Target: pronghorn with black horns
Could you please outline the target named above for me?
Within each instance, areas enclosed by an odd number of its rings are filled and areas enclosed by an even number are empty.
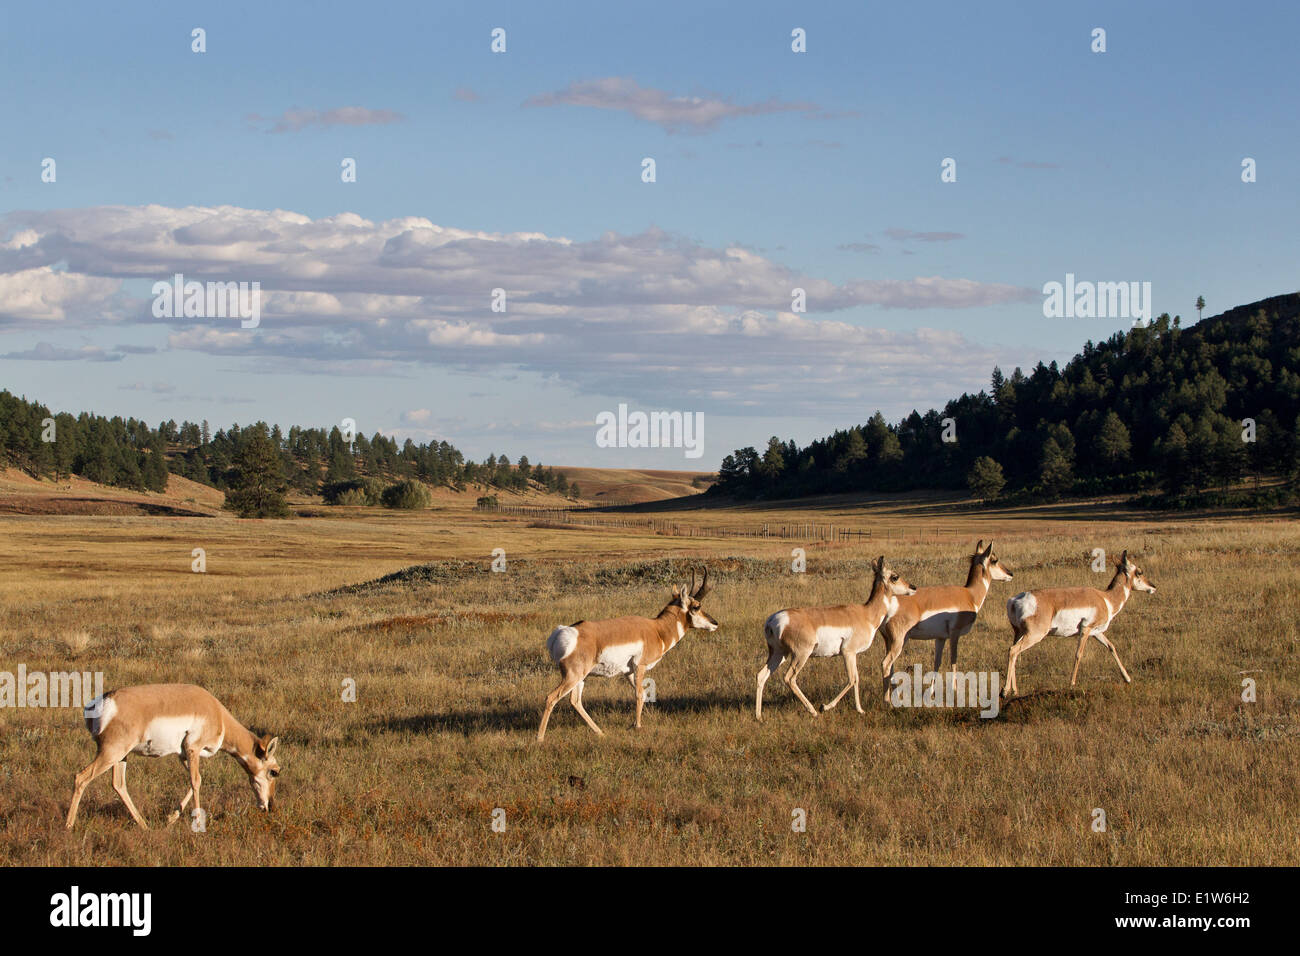
[[[1014,577],[993,552],[992,542],[984,549],[982,538],[971,556],[967,581],[964,586],[923,587],[911,595],[898,598],[898,610],[881,628],[885,651],[882,667],[885,702],[889,703],[894,663],[908,640],[935,640],[934,671],[940,670],[945,642],[950,644],[950,663],[952,671],[956,672],[959,639],[972,629],[993,581],[1009,581]]]
[[[92,781],[110,769],[113,773],[113,786],[135,822],[144,829],[149,829],[125,788],[126,757],[132,753],[147,756],[178,756],[189,777],[191,788],[167,822],[173,824],[193,798],[195,811],[200,812],[200,760],[224,751],[232,755],[246,773],[260,809],[271,810],[280,768],[275,756],[279,737],[257,736],[243,726],[213,695],[199,686],[184,684],[155,684],[121,688],[93,700],[85,709],[85,722],[97,745],[97,757],[77,775],[65,827],[74,828],[83,792]]]
[[[645,694],[644,681],[646,672],[655,666],[683,637],[688,629],[715,631],[719,623],[701,609],[701,601],[711,590],[706,566],[701,584],[696,589],[694,571],[690,587],[683,584],[674,591],[673,598],[655,618],[631,616],[595,621],[581,621],[554,629],[547,641],[547,651],[563,674],[561,682],[547,697],[537,737],[539,743],[543,741],[551,713],[560,700],[568,693],[573,706],[585,723],[598,735],[604,735],[582,705],[582,693],[586,677],[624,675],[629,679],[635,694],[635,727],[640,728]]]
[[[897,611],[899,597],[914,594],[917,590],[898,574],[887,567],[882,554],[873,564],[873,584],[867,603],[859,604],[787,609],[773,613],[765,622],[764,635],[769,654],[767,662],[758,673],[755,706],[755,717],[761,722],[764,685],[786,658],[791,662],[781,678],[799,701],[815,716],[819,713],[798,686],[797,679],[810,657],[842,656],[848,682],[834,699],[823,705],[822,710],[829,711],[852,689],[857,713],[866,713],[861,706],[857,656],[869,648],[880,625]]]
[[[1114,646],[1104,635],[1110,624],[1124,607],[1133,590],[1155,593],[1156,588],[1145,576],[1144,571],[1130,560],[1126,549],[1117,563],[1115,575],[1106,590],[1084,587],[1038,589],[1020,593],[1008,600],[1007,611],[1013,634],[1003,695],[1008,696],[1017,691],[1016,664],[1018,656],[1047,636],[1079,637],[1071,685],[1075,686],[1083,654],[1090,635],[1110,650],[1126,683],[1131,683],[1131,678],[1124,667]]]

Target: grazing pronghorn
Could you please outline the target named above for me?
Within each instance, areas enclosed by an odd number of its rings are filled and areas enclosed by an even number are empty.
[[[572,625],[556,627],[547,640],[547,650],[563,674],[561,682],[547,697],[537,738],[542,743],[552,711],[562,697],[569,693],[572,705],[590,728],[599,736],[604,734],[584,709],[581,698],[585,680],[589,675],[603,676],[626,675],[632,685],[636,699],[635,726],[640,729],[644,697],[644,677],[683,636],[688,629],[716,630],[719,624],[701,609],[701,601],[710,590],[707,566],[699,589],[694,589],[694,573],[690,589],[684,584],[674,592],[673,598],[655,619],[631,616],[595,621],[579,621]]]
[[[971,556],[967,581],[964,586],[940,586],[919,588],[913,595],[898,598],[898,610],[881,628],[886,651],[882,664],[885,700],[888,705],[894,663],[908,640],[935,640],[934,672],[940,670],[945,642],[950,643],[950,663],[952,671],[956,672],[959,639],[971,630],[993,581],[1010,581],[1013,577],[992,551],[992,541],[985,550],[981,538]]]
[[[1114,646],[1103,634],[1123,608],[1133,590],[1154,593],[1156,589],[1146,578],[1143,570],[1132,562],[1126,549],[1117,563],[1115,576],[1105,591],[1087,587],[1037,589],[1020,593],[1008,600],[1007,611],[1013,634],[1003,695],[1008,696],[1017,690],[1015,665],[1019,655],[1047,636],[1080,637],[1070,686],[1075,686],[1080,664],[1090,635],[1110,650],[1126,683],[1132,683]]]
[[[199,686],[180,684],[158,684],[120,688],[92,701],[85,709],[85,722],[99,749],[94,760],[75,777],[75,786],[65,826],[73,828],[83,792],[93,779],[112,768],[114,788],[138,826],[149,829],[127,792],[125,780],[126,758],[132,753],[155,757],[177,755],[189,773],[191,788],[167,822],[173,824],[193,797],[195,809],[200,810],[200,758],[210,757],[223,750],[232,755],[247,773],[260,809],[271,810],[279,767],[274,755],[280,738],[254,735],[235,719],[217,699]]]
[[[822,711],[830,711],[852,688],[856,710],[865,713],[861,705],[857,661],[858,655],[869,648],[880,625],[897,611],[899,596],[915,594],[916,589],[886,566],[882,554],[873,564],[874,578],[869,598],[865,604],[786,609],[772,614],[765,623],[764,634],[769,653],[768,661],[758,673],[755,708],[756,718],[761,722],[764,685],[772,672],[776,671],[787,657],[791,659],[782,679],[799,701],[815,716],[819,713],[797,685],[797,678],[811,657],[842,656],[849,681],[833,700],[823,705]]]

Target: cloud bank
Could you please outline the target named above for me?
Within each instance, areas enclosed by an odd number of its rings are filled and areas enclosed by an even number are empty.
[[[740,246],[714,248],[655,229],[631,236],[610,232],[585,242],[537,233],[487,233],[441,226],[418,216],[374,222],[351,213],[316,219],[285,210],[148,206],[12,212],[0,222],[0,328],[85,329],[108,323],[159,326],[169,347],[320,373],[378,374],[395,369],[523,370],[561,381],[575,390],[651,402],[684,401],[735,414],[818,414],[834,406],[861,408],[888,388],[895,401],[932,400],[935,368],[944,368],[944,389],[984,382],[993,363],[1013,360],[952,331],[871,329],[827,316],[854,307],[962,309],[1038,301],[1037,290],[962,278],[928,277],[834,281],[806,275]],[[124,282],[169,280],[177,272],[189,280],[258,281],[262,288],[261,326],[247,331],[234,319],[154,319],[149,298],[127,296]],[[790,312],[793,288],[806,290],[808,313]],[[505,290],[505,312],[492,311],[493,289]],[[55,351],[13,358],[75,358]]]

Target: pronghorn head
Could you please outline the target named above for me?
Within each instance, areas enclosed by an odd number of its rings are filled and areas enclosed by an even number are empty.
[[[266,810],[273,809],[276,780],[281,770],[275,755],[280,738],[268,735],[255,737],[252,757],[247,762],[246,767],[259,809]]]
[[[987,549],[983,548],[982,538],[977,544],[975,553],[971,556],[972,565],[977,563],[989,574],[992,581],[1009,581],[1013,579],[1013,574],[1006,566],[1001,563],[999,558],[993,554],[993,544],[990,539]]]
[[[1146,577],[1144,571],[1129,559],[1127,549],[1122,555],[1117,565],[1117,571],[1127,577],[1130,587],[1134,590],[1155,594],[1156,588]]]
[[[917,589],[891,569],[886,566],[883,554],[873,564],[875,575],[875,581],[884,586],[891,596],[901,596],[915,594]]]
[[[719,626],[718,622],[702,610],[701,602],[711,589],[708,583],[708,570],[705,566],[703,579],[697,589],[695,585],[695,575],[693,570],[691,586],[683,585],[677,590],[676,599],[685,613],[688,627],[708,631],[715,631]]]

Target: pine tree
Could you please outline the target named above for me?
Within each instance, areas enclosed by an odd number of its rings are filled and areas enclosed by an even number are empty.
[[[1131,440],[1129,430],[1115,412],[1111,410],[1107,414],[1098,433],[1095,444],[1095,452],[1101,463],[1110,469],[1116,469],[1123,466],[1128,461],[1131,448]]]
[[[1050,497],[1058,497],[1070,488],[1073,482],[1073,465],[1070,457],[1055,438],[1047,438],[1043,445],[1039,471],[1040,489]]]
[[[161,431],[154,435],[144,462],[143,475],[143,482],[148,490],[161,493],[166,491],[169,473],[165,457],[165,441]]]
[[[244,518],[287,518],[290,514],[285,495],[287,484],[283,471],[282,460],[263,423],[245,430],[243,445],[235,459],[230,492],[226,495],[226,506]]]
[[[975,460],[967,476],[967,485],[974,496],[983,499],[992,499],[997,497],[1005,485],[1005,480],[1002,468],[997,461],[987,456],[981,456]]]
[[[356,477],[355,459],[339,428],[335,426],[331,431],[328,438],[329,459],[325,480],[325,484],[333,484],[337,482],[351,480]]]

